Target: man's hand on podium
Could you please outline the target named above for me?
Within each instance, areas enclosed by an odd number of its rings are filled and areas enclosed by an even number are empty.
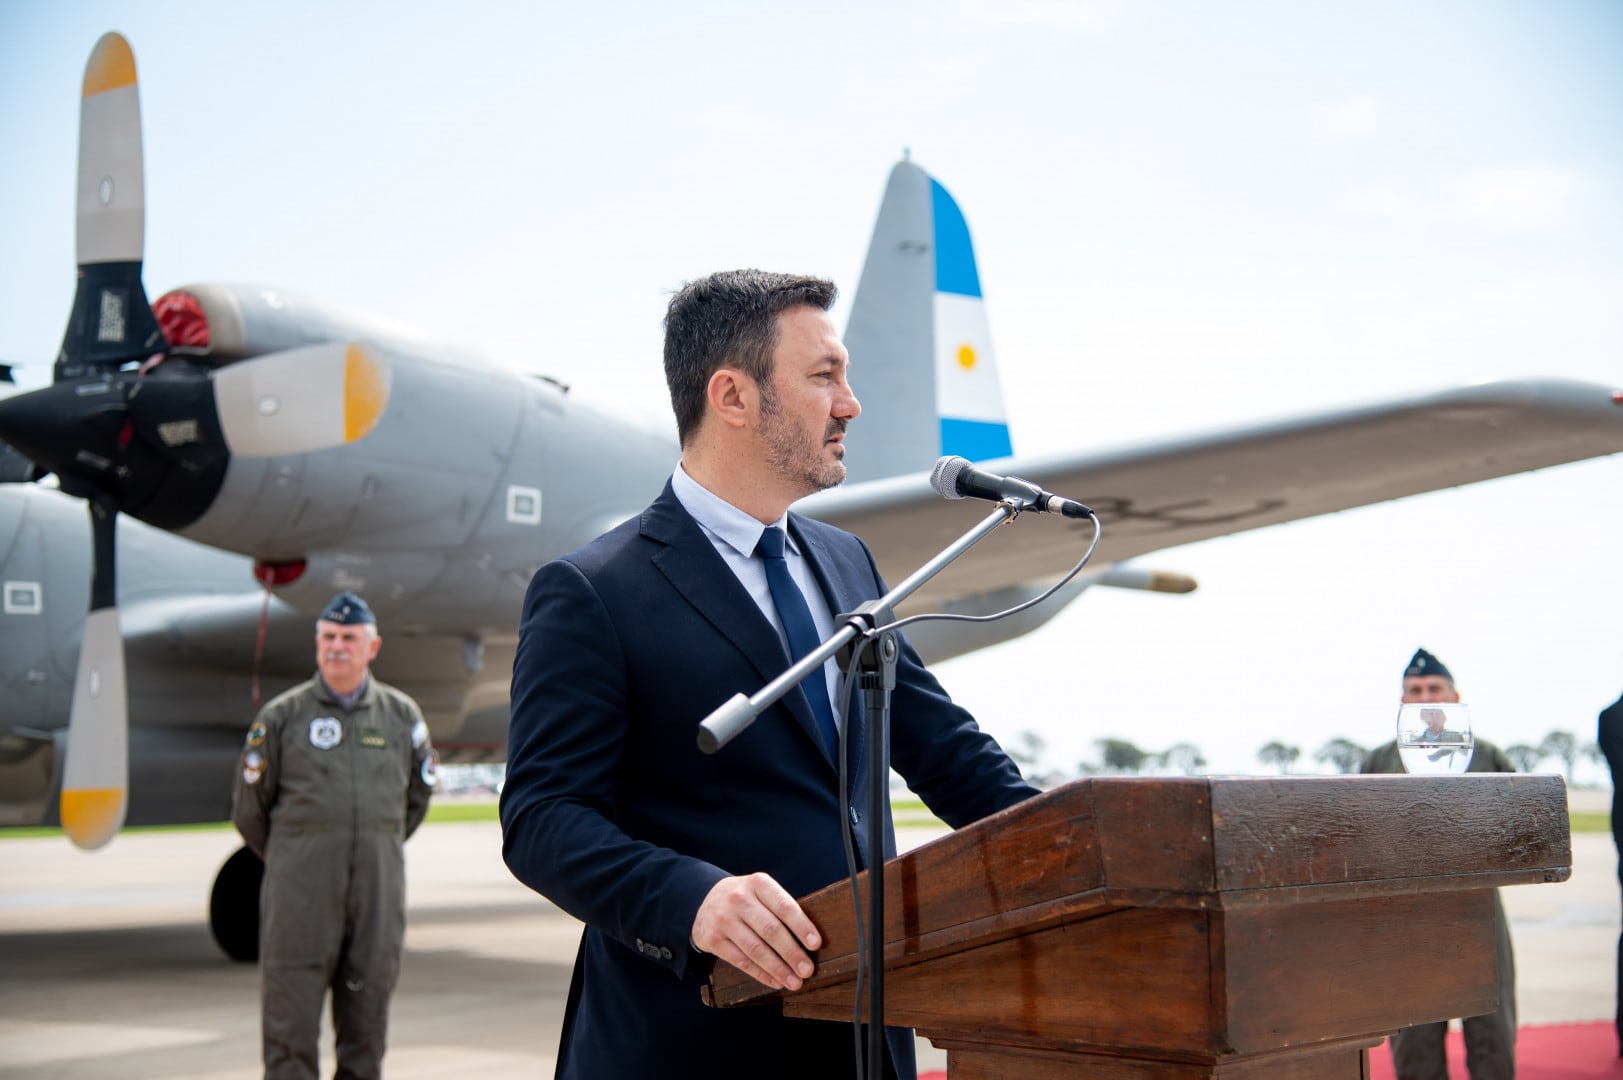
[[[708,892],[695,917],[690,939],[696,947],[721,959],[770,988],[798,990],[815,968],[807,951],[821,947],[821,936],[792,896],[768,874],[756,873],[722,879]]]

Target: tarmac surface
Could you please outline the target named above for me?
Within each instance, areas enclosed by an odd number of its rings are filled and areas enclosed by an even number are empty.
[[[218,867],[239,845],[235,832],[223,829],[127,834],[94,855],[79,852],[61,838],[0,839],[0,1079],[247,1080],[259,1076],[257,970],[225,960],[206,929],[208,894]],[[407,845],[408,928],[401,984],[394,998],[386,1070],[391,1080],[424,1080],[550,1076],[580,924],[511,879],[501,861],[497,824],[426,825]],[[1515,949],[1521,1022],[1525,1025],[1608,1019],[1613,1015],[1615,957],[1622,914],[1616,852],[1609,832],[1573,835],[1573,876],[1567,883],[1504,889]],[[1611,793],[1577,791],[1571,800],[1578,809],[1606,809]],[[946,1055],[921,1040],[921,1069],[944,1069]],[[903,829],[903,848],[927,841],[940,830]],[[331,1073],[329,1031],[323,1035],[324,1073]]]

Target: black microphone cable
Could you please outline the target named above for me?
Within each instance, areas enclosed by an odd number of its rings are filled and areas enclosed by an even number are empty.
[[[863,650],[874,645],[876,638],[850,619],[842,625],[852,625],[860,631],[844,669],[836,715],[839,727],[838,750],[839,805],[842,840],[855,917],[855,968],[852,1025],[857,1080],[865,1080],[866,1056],[862,1035],[864,1021],[863,996],[867,968],[864,905],[857,883],[858,873],[849,774],[849,716]],[[987,615],[966,615],[943,612],[920,613],[877,628],[874,632],[898,630],[907,625],[932,620],[986,623],[1009,617],[1045,601],[1077,576],[1092,557],[1101,536],[1101,524],[1095,512],[1087,508],[1087,516],[1092,524],[1092,539],[1078,562],[1060,579],[1041,594],[1002,611]],[[870,835],[877,844],[877,861],[870,852],[869,874],[884,873],[884,821],[870,824]],[[884,1027],[869,1033],[869,1039],[884,1039]],[[1010,500],[1016,516],[1025,508]],[[872,933],[883,935],[883,925],[869,928]]]

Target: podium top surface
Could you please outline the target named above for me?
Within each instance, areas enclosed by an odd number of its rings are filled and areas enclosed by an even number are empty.
[[[906,963],[1132,907],[1230,909],[1562,881],[1571,875],[1571,844],[1565,785],[1558,775],[1468,774],[1460,776],[1089,778],[1054,789],[889,861],[886,865],[886,953]],[[818,957],[818,981],[853,966],[857,949],[850,881],[841,881],[801,899],[828,944]],[[741,1004],[773,993],[725,964],[717,964],[710,990],[718,1004]]]

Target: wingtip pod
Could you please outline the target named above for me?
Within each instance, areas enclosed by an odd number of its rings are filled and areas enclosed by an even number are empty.
[[[1178,594],[1188,594],[1198,589],[1198,582],[1191,576],[1178,572],[1151,570],[1148,591]]]
[[[1108,568],[1094,580],[1092,584],[1126,589],[1175,594],[1186,594],[1196,591],[1198,583],[1192,576],[1178,572],[1143,568],[1129,564],[1118,564]]]
[[[87,63],[83,81],[82,96],[87,97],[124,86],[136,85],[137,75],[133,51],[127,40],[118,32],[108,32],[98,40]]]

